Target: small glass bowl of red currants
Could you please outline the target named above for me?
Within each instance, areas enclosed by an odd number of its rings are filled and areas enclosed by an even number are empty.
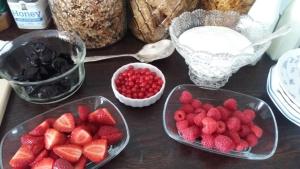
[[[278,142],[278,131],[276,119],[269,105],[265,102],[255,97],[228,90],[211,88],[202,88],[198,86],[185,84],[177,86],[171,91],[165,103],[163,115],[163,123],[164,129],[168,136],[180,143],[199,149],[213,153],[233,157],[252,160],[263,160],[271,157],[275,153]]]
[[[154,103],[159,100],[163,93],[165,86],[166,81],[164,76],[162,72],[156,67],[150,64],[142,63],[130,63],[119,68],[113,75],[111,82],[112,88],[115,96],[119,101],[128,106],[135,107],[143,107],[148,106]]]

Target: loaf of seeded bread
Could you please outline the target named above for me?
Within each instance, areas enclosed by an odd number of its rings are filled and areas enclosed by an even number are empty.
[[[186,11],[191,11],[197,8],[200,0],[129,0],[130,4],[131,12],[131,17],[130,21],[129,26],[133,34],[139,39],[145,42],[155,42],[162,39],[167,36],[167,30],[170,24],[172,19],[176,17],[182,13]]]
[[[246,14],[254,3],[256,1],[254,0],[200,0],[200,5],[202,9],[208,10],[212,10],[229,11],[235,11],[240,13],[241,14]]]

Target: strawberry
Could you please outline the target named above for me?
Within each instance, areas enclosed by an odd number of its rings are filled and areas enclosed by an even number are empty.
[[[31,144],[29,145],[36,144],[44,144],[44,137],[42,136],[34,136],[27,134],[26,134],[22,136],[21,139],[21,143],[24,144]]]
[[[175,121],[180,121],[185,120],[186,116],[186,113],[185,112],[181,110],[177,110],[176,112],[175,110],[174,117]]]
[[[54,122],[53,127],[57,130],[61,132],[68,132],[66,133],[72,132],[72,131],[75,127],[75,120],[73,115],[71,114],[73,113],[66,113],[62,115]]]
[[[50,151],[49,156],[50,157],[55,160],[60,158],[60,157],[56,155],[53,151],[54,150]]]
[[[209,117],[205,117],[202,121],[203,126],[202,131],[205,134],[212,134],[217,130],[218,126],[218,124],[213,118]]]
[[[48,151],[44,149],[44,150],[40,152],[33,162],[29,164],[32,168],[37,162],[38,162],[44,158],[48,156]]]
[[[45,120],[48,122],[50,128],[52,128],[54,123],[56,120],[56,118],[49,118]]]
[[[85,169],[85,167],[87,160],[83,155],[79,160],[74,166],[74,169]]]
[[[74,169],[74,167],[67,161],[63,159],[60,158],[56,160],[55,161],[53,165],[53,169]]]
[[[114,144],[118,142],[123,138],[123,134],[118,128],[110,126],[101,126],[98,131],[98,137],[99,135],[101,139],[107,139],[108,145],[110,145]]]
[[[88,131],[80,127],[78,127],[74,129],[71,134],[70,138],[70,142],[74,144],[83,145],[91,141],[92,139],[92,137]]]
[[[53,168],[54,160],[51,158],[43,158],[43,159],[36,163],[32,168],[33,169],[51,169]]]
[[[223,104],[225,108],[229,108],[227,109],[232,110],[234,111],[237,110],[237,101],[235,99],[231,98],[230,98],[226,100],[225,100]]]
[[[83,147],[83,152],[84,156],[90,160],[91,161],[95,163],[97,163],[103,160],[105,157],[107,153],[107,140],[103,139],[97,139],[99,140],[95,140],[87,144]]]
[[[89,114],[88,118],[90,122],[96,122],[102,124],[111,125],[115,125],[116,123],[115,119],[113,117],[109,111],[105,108],[100,108],[95,111]]]
[[[34,136],[43,136],[48,128],[49,128],[49,124],[47,120],[44,121],[28,133],[31,135]]]
[[[81,156],[82,154],[82,150],[80,146],[73,144],[67,144],[63,145],[55,146],[53,149],[54,153],[60,157],[61,158],[70,162],[77,162]]]
[[[34,156],[38,155],[45,147],[44,143],[40,144],[38,144],[30,145],[31,152],[35,155]]]
[[[216,149],[220,150],[221,152],[225,152],[225,153],[230,151],[233,150],[234,146],[234,144],[232,140],[227,136],[223,135],[220,135],[216,136],[214,143],[215,141],[215,145]]]
[[[34,156],[33,152],[31,150],[31,146],[29,145],[22,145],[14,155],[12,158],[9,163],[12,168],[26,168],[26,166],[33,162],[35,157]]]
[[[58,131],[54,129],[48,129],[45,134],[45,148],[48,150],[52,149],[55,145],[63,144],[65,142],[65,138],[64,134],[63,134]]]
[[[89,107],[86,105],[81,104],[83,105],[78,105],[77,110],[79,117],[82,121],[87,121],[89,113],[92,112],[90,108],[91,107]]]
[[[186,90],[182,92],[180,97],[179,100],[182,104],[186,104],[192,102],[193,98],[193,97],[191,93],[188,91]]]

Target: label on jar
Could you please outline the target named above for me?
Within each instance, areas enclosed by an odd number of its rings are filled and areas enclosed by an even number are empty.
[[[8,1],[8,4],[12,14],[16,22],[18,27],[22,29],[43,29],[47,27],[49,23],[50,19],[50,9],[47,0],[38,0],[35,2],[23,2],[25,1],[12,2]]]

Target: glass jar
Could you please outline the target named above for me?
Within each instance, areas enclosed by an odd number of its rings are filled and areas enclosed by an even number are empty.
[[[10,26],[10,19],[9,15],[7,11],[7,5],[5,0],[0,0],[0,31],[2,31],[6,29]]]
[[[49,0],[49,3],[55,23],[59,31],[60,30],[68,31],[72,32],[76,32],[86,44],[87,48],[99,48],[107,46],[112,44],[116,42],[121,39],[124,35],[126,30],[126,17],[125,0],[87,0],[89,1],[81,0]]]

